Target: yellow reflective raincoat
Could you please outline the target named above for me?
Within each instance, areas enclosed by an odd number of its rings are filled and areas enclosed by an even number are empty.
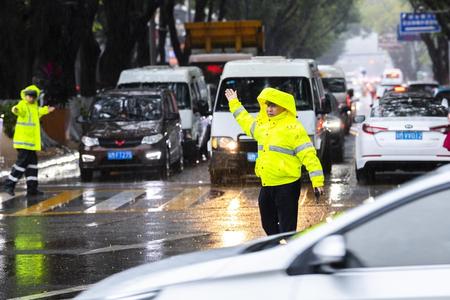
[[[309,173],[313,187],[321,187],[324,183],[324,177],[321,164],[316,154],[316,150],[303,126],[296,118],[297,114],[294,97],[290,94],[278,90],[273,88],[264,88],[258,97],[258,101],[260,105],[260,111],[257,117],[255,118],[247,112],[238,99],[233,99],[229,101],[230,110],[245,133],[249,136],[253,137],[258,143],[258,157],[256,161],[255,172],[257,176],[261,178],[262,186],[276,186],[291,183],[297,180],[301,177],[301,167],[304,165]],[[266,101],[274,103],[286,109],[287,110],[274,117],[268,117],[266,110],[267,106]]]
[[[38,107],[38,99],[31,104],[25,98],[25,90],[35,90],[38,98],[40,93],[40,89],[34,85],[30,85],[21,91],[21,99],[17,105],[13,107],[12,111],[17,117],[17,121],[13,141],[14,148],[38,151],[41,150],[40,123],[39,119],[44,115],[48,114],[48,106],[42,107]],[[18,108],[16,113],[13,108]]]

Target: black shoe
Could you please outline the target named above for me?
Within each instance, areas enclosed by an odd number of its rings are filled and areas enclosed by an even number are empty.
[[[43,192],[39,190],[35,190],[31,191],[27,191],[27,194],[25,195],[30,196],[37,196],[44,195],[44,192]]]
[[[15,196],[14,189],[14,188],[8,186],[4,186],[3,189],[3,191],[11,196]]]

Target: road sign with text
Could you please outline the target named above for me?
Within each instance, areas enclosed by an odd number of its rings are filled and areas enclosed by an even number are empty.
[[[429,13],[426,12],[422,13],[400,13],[400,34],[413,34],[441,32],[441,27],[438,22],[434,13]]]

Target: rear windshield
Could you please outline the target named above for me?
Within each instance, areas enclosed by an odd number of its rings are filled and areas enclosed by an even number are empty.
[[[448,109],[439,102],[430,98],[409,98],[407,99],[389,99],[385,102],[380,102],[380,104],[372,109],[371,114],[372,117],[410,117],[419,116],[442,117],[446,117],[448,113]]]
[[[191,106],[188,86],[187,83],[179,82],[147,82],[143,83],[128,83],[119,85],[119,88],[149,88],[153,89],[155,88],[164,89],[168,89],[174,92],[177,102],[178,109],[187,109],[191,108]]]
[[[260,108],[257,99],[257,97],[264,88],[269,87],[275,88],[289,93],[293,95],[296,102],[297,110],[312,110],[313,108],[310,84],[308,78],[304,77],[248,77],[244,78],[227,78],[223,80],[220,86],[217,102],[215,107],[215,111],[229,111],[228,102],[224,94],[225,90],[229,88],[237,90],[239,99],[247,110],[250,112],[259,112]]]
[[[322,80],[325,90],[326,90],[332,93],[344,93],[346,92],[345,79],[343,78],[322,78]]]
[[[116,95],[105,95],[101,96],[98,96],[92,106],[90,114],[90,119],[93,121],[135,121],[156,120],[160,119],[162,115],[161,102],[161,98],[157,96]]]

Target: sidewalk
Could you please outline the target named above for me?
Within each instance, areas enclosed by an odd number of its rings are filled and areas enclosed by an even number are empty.
[[[39,176],[38,174],[39,181],[44,180],[51,180],[68,176],[68,174],[75,176],[79,173],[78,166],[78,151],[64,147],[53,147],[44,149],[38,152],[38,162]],[[0,138],[0,181],[2,182],[6,179],[10,172],[13,164],[15,163],[17,157],[17,153],[15,149],[13,149],[11,140],[3,134]],[[24,183],[24,179],[21,179],[20,183]],[[67,172],[69,168],[71,172]]]

